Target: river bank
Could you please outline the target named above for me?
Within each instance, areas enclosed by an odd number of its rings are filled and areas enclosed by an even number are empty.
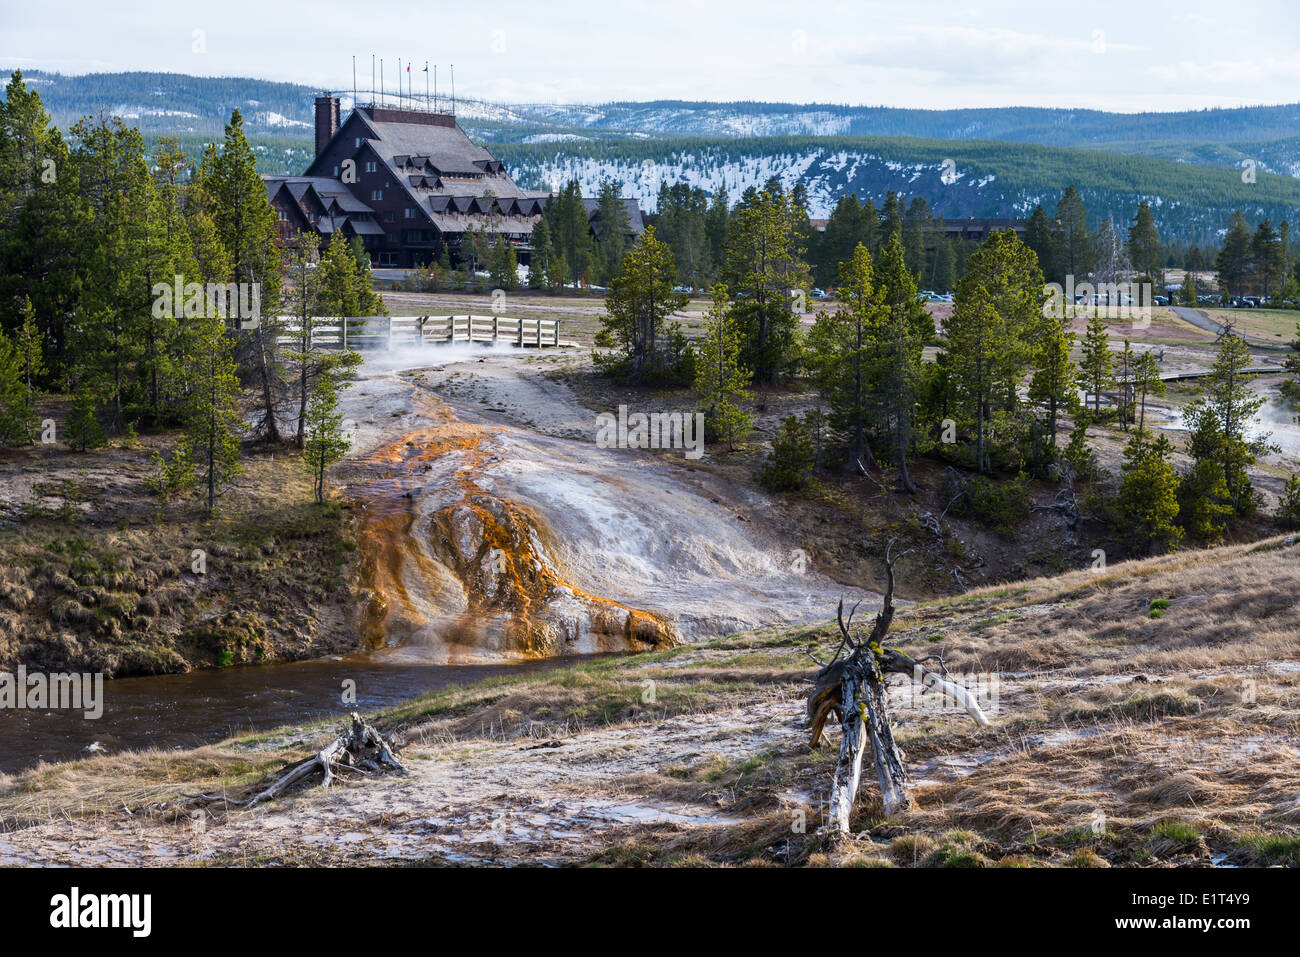
[[[312,786],[249,812],[212,805],[196,815],[183,792],[244,794],[331,737],[333,721],[300,724],[191,751],[98,756],[0,778],[0,862],[13,864],[208,865],[581,865],[1139,866],[1300,864],[1300,737],[1300,664],[1294,639],[1300,623],[1293,597],[1300,580],[1294,540],[1274,539],[977,591],[900,610],[890,643],[912,654],[940,653],[954,673],[993,672],[1001,678],[988,729],[894,686],[895,730],[912,780],[913,810],[885,819],[865,786],[851,841],[832,843],[819,833],[837,744],[810,750],[802,711],[811,650],[833,644],[834,625],[768,628],[640,655],[607,658],[435,692],[380,711],[374,720],[398,735],[410,776],[352,777],[325,792]],[[1154,595],[1169,603],[1158,619],[1146,614]]]

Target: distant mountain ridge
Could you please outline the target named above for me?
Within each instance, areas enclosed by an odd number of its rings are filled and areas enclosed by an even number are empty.
[[[1123,225],[1143,198],[1153,204],[1160,230],[1185,242],[1214,243],[1233,209],[1244,209],[1248,219],[1300,219],[1300,104],[1141,114],[1019,107],[951,110],[759,102],[614,102],[600,105],[500,104],[462,98],[455,105],[461,127],[507,162],[519,183],[540,189],[575,176],[592,195],[602,178],[613,177],[652,210],[660,181],[686,180],[711,192],[724,185],[733,198],[772,177],[807,188],[813,216],[825,216],[844,192],[881,200],[887,190],[925,196],[937,213],[949,217],[1025,217],[1039,201],[1051,209],[1066,184],[1076,183],[1095,217],[1112,216]],[[31,70],[23,75],[40,93],[56,123],[65,128],[86,114],[110,113],[138,126],[147,138],[172,134],[192,153],[219,136],[232,109],[240,108],[263,173],[299,173],[312,158],[313,100],[322,91],[306,85],[259,80],[134,72],[73,76]],[[425,103],[418,91],[412,105]]]
[[[642,134],[657,137],[858,136],[967,140],[996,140],[1160,156],[1213,165],[1236,165],[1250,157],[1264,170],[1300,176],[1300,103],[1176,112],[1124,114],[1099,111],[1021,107],[939,110],[833,104],[798,104],[752,101],[725,102],[668,100],[598,104],[503,104],[460,98],[457,111],[464,127],[479,127],[489,139],[523,139],[551,134],[572,138]],[[322,91],[306,85],[244,78],[218,78],[143,72],[85,74],[78,77],[36,70],[23,74],[39,91],[59,126],[102,110],[138,121],[146,133],[218,133],[234,107],[242,110],[251,131],[311,130],[313,97]]]

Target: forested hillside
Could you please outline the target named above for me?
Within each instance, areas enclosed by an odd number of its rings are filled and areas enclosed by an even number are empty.
[[[961,142],[881,137],[767,137],[743,139],[675,140],[634,140],[594,143],[498,144],[493,148],[522,183],[539,188],[577,178],[586,195],[594,195],[603,177],[622,181],[625,194],[636,196],[653,210],[660,182],[684,181],[712,192],[723,186],[733,198],[775,176],[789,189],[801,184],[807,192],[811,216],[827,217],[839,196],[849,193],[880,203],[891,189],[909,198],[923,197],[939,217],[1027,217],[1037,204],[1054,202],[1065,185],[1076,184],[1096,222],[1111,216],[1118,222],[1128,221],[1140,201],[1150,202],[1162,233],[1188,243],[1214,244],[1234,209],[1244,209],[1248,219],[1294,220],[1300,207],[1300,180],[1257,171],[1253,182],[1244,182],[1241,172],[1097,151],[980,141]]]
[[[1148,114],[1021,108],[933,111],[825,104],[657,102],[586,105],[501,105],[461,98],[456,109],[463,127],[504,159],[522,184],[543,189],[576,178],[587,195],[595,196],[603,179],[614,178],[648,210],[654,210],[660,183],[680,181],[735,197],[776,175],[786,187],[803,186],[813,217],[827,217],[840,196],[849,193],[881,202],[889,190],[926,200],[935,214],[944,217],[1024,217],[1074,183],[1095,219],[1126,220],[1140,201],[1149,201],[1162,234],[1182,244],[1216,245],[1233,210],[1242,209],[1248,222],[1294,220],[1300,204],[1300,183],[1290,175],[1300,169],[1299,105]],[[33,70],[26,79],[39,91],[56,125],[66,130],[85,114],[113,114],[138,127],[149,144],[162,134],[176,137],[191,158],[220,135],[233,109],[240,108],[259,173],[300,172],[312,156],[312,87],[242,78],[210,78],[158,73],[93,74],[75,77]]]

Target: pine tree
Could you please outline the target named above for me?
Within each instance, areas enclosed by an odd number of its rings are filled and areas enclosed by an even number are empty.
[[[955,287],[957,279],[956,258],[956,253],[953,240],[945,235],[941,235],[936,245],[933,284],[936,291],[945,292],[951,292]]]
[[[842,308],[833,313],[820,312],[816,321],[819,330],[810,343],[827,351],[815,360],[822,367],[830,401],[830,416],[833,426],[848,434],[850,462],[860,461],[866,456],[869,425],[875,418],[876,402],[875,376],[880,358],[876,336],[884,308],[883,298],[875,283],[872,259],[865,246],[858,244],[847,262],[840,263],[838,293]]]
[[[1032,342],[1041,327],[1045,298],[1043,278],[1033,253],[1011,231],[994,232],[971,257],[966,273],[958,284],[953,313],[945,323],[943,350],[956,404],[963,421],[975,429],[975,467],[984,474],[991,470],[990,440],[996,437],[993,430],[995,405],[1006,421],[1016,412],[1017,388],[1030,362]]]
[[[1194,308],[1197,304],[1197,290],[1195,276],[1192,270],[1188,268],[1185,272],[1178,296],[1180,305]]]
[[[30,428],[32,416],[28,389],[24,381],[24,366],[21,353],[0,330],[0,446],[16,446],[30,441]]]
[[[150,280],[152,211],[156,210],[155,186],[146,161],[141,133],[115,117],[96,120],[86,119],[72,127],[77,142],[73,154],[83,192],[88,198],[89,227],[94,238],[85,257],[86,285],[77,308],[74,327],[78,335],[74,357],[78,377],[108,402],[108,430],[115,432],[124,427],[123,409],[135,384],[134,378],[144,346],[143,325],[155,310]]]
[[[235,109],[225,127],[225,139],[220,151],[209,151],[196,174],[192,197],[211,218],[215,232],[228,257],[232,273],[226,281],[252,284],[259,289],[261,318],[255,327],[241,334],[241,348],[259,393],[259,411],[255,423],[256,430],[273,444],[281,441],[276,415],[285,379],[276,346],[278,328],[273,318],[278,308],[281,258],[277,249],[278,219],[269,202],[266,187],[256,170],[256,155],[245,137],[241,112]]]
[[[814,444],[806,426],[796,416],[789,416],[784,421],[772,441],[772,449],[758,476],[759,485],[771,492],[785,492],[806,489],[814,461]]]
[[[1140,202],[1137,211],[1131,224],[1127,241],[1127,251],[1129,260],[1137,271],[1150,276],[1163,285],[1163,257],[1161,243],[1150,204],[1145,200]]]
[[[605,284],[618,272],[627,249],[628,225],[628,212],[620,195],[621,183],[611,179],[602,180],[599,188],[595,218],[597,233],[594,259],[595,269],[594,279],[601,284]]]
[[[1063,276],[1074,276],[1077,281],[1091,273],[1096,263],[1096,252],[1095,239],[1088,226],[1087,211],[1081,195],[1072,183],[1066,190],[1056,208],[1053,224],[1055,237],[1053,244],[1061,257],[1056,265]]]
[[[614,360],[603,363],[611,371],[624,373],[634,380],[677,371],[668,368],[670,358],[665,345],[665,321],[675,311],[686,306],[687,296],[673,292],[676,270],[670,249],[657,239],[654,228],[648,227],[624,258],[621,269],[611,282],[596,342],[598,346],[619,350]]]
[[[788,369],[795,345],[798,322],[792,295],[806,290],[811,278],[803,257],[805,250],[800,241],[799,209],[783,191],[766,188],[738,206],[729,222],[723,279],[736,297],[735,314],[746,340],[743,362],[754,371],[755,381],[771,382]]]
[[[1159,546],[1172,547],[1181,539],[1182,531],[1175,523],[1179,512],[1177,476],[1170,462],[1173,450],[1167,438],[1163,435],[1153,439],[1149,433],[1139,430],[1127,444],[1117,504],[1118,530],[1131,536],[1150,554],[1154,554]]]
[[[1113,358],[1109,346],[1108,327],[1097,311],[1089,319],[1082,347],[1080,370],[1084,383],[1094,398],[1094,416],[1100,416],[1100,405],[1101,393],[1111,381]]]
[[[746,387],[752,375],[740,362],[742,339],[731,312],[726,285],[717,282],[713,288],[713,307],[705,317],[704,334],[699,343],[695,367],[694,389],[700,396],[711,432],[734,448],[736,440],[747,434],[752,426],[753,415],[740,407],[739,402],[749,401],[752,397]]]
[[[1164,396],[1168,388],[1160,375],[1159,363],[1149,350],[1138,355],[1133,364],[1133,387],[1139,402],[1139,415],[1138,428],[1140,433],[1144,428],[1145,418],[1145,407],[1148,396]]]
[[[1178,487],[1179,521],[1186,532],[1192,537],[1204,543],[1212,543],[1222,538],[1226,531],[1226,524],[1233,511],[1225,475],[1220,461],[1213,457],[1205,457],[1194,462],[1191,469],[1181,477]],[[1218,438],[1203,431],[1200,440],[1201,447],[1208,451]]]
[[[337,385],[333,375],[321,375],[315,381],[308,406],[306,420],[307,438],[304,447],[303,461],[312,476],[315,501],[323,505],[326,473],[331,464],[345,455],[352,446],[343,429],[343,417],[338,407]]]
[[[1222,336],[1215,362],[1205,382],[1204,392],[1184,408],[1184,418],[1189,430],[1189,452],[1197,463],[1211,461],[1221,473],[1226,490],[1226,502],[1236,516],[1249,516],[1256,506],[1254,491],[1247,470],[1255,461],[1258,454],[1269,449],[1266,437],[1251,437],[1249,432],[1264,398],[1251,389],[1243,371],[1253,362],[1248,347],[1240,336],[1229,333]]]
[[[1037,204],[1027,223],[1024,242],[1035,252],[1045,277],[1049,281],[1064,285],[1064,273],[1059,268],[1061,255],[1059,247],[1059,237],[1052,219],[1046,213],[1041,204]]]
[[[1254,273],[1255,289],[1265,297],[1272,297],[1283,280],[1284,257],[1280,238],[1267,217],[1257,225],[1251,241],[1251,261]]]
[[[550,285],[551,249],[549,231],[545,217],[540,217],[533,227],[531,237],[532,251],[529,264],[529,287],[533,289],[547,289]]]
[[[80,453],[92,448],[98,448],[107,444],[107,436],[96,415],[97,405],[94,395],[89,387],[83,386],[76,392],[65,432],[69,446]]]
[[[1130,340],[1126,337],[1124,341],[1124,348],[1116,357],[1116,382],[1120,390],[1120,416],[1122,428],[1127,432],[1132,419],[1132,403],[1134,395],[1134,385],[1132,379],[1135,359]]]
[[[239,407],[240,390],[236,366],[231,354],[232,341],[220,316],[203,316],[189,321],[194,331],[187,360],[187,375],[192,387],[185,413],[185,440],[205,489],[206,510],[209,515],[213,512],[219,489],[243,471],[239,463],[240,441],[243,419]]]
[[[1242,212],[1238,210],[1232,214],[1224,242],[1215,262],[1220,284],[1225,294],[1231,296],[1246,292],[1251,272],[1251,236]]]
[[[1056,457],[1059,413],[1063,409],[1072,412],[1077,404],[1077,370],[1071,358],[1071,351],[1075,337],[1068,329],[1068,320],[1044,317],[1042,335],[1036,344],[1033,360],[1033,372],[1028,392],[1029,398],[1044,410],[1046,418],[1047,457],[1050,461]]]
[[[38,390],[34,382],[45,372],[41,335],[36,322],[35,312],[30,299],[24,296],[19,308],[19,314],[21,318],[14,345],[21,371],[24,390],[24,414],[20,421],[34,423],[35,401]],[[7,418],[13,413],[1,413]]]
[[[882,425],[899,474],[899,487],[909,494],[917,490],[910,473],[909,458],[912,452],[918,387],[922,374],[922,357],[924,346],[934,339],[934,321],[919,301],[916,282],[906,262],[903,243],[894,235],[886,241],[875,277],[880,293],[880,309],[874,336],[877,358],[874,380],[878,385],[883,414]]]
[[[922,197],[917,196],[911,200],[903,217],[902,226],[902,240],[904,248],[906,265],[914,277],[921,277],[927,275],[927,262],[926,251],[927,235],[933,224],[933,219],[928,202]]]
[[[513,243],[506,239],[499,239],[493,248],[490,272],[490,280],[494,288],[509,290],[516,288],[518,280],[518,262]]]

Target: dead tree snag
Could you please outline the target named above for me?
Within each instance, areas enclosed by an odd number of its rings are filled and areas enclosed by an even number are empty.
[[[924,661],[943,661],[934,655],[916,660],[895,649],[884,648],[882,642],[893,620],[894,565],[899,556],[892,555],[893,542],[885,549],[886,585],[882,606],[869,636],[852,635],[852,610],[846,623],[842,600],[836,613],[841,639],[833,657],[815,676],[807,704],[812,747],[819,746],[828,716],[836,713],[842,729],[840,753],[834,770],[829,808],[832,829],[848,834],[851,811],[860,785],[864,756],[869,746],[886,815],[909,807],[906,771],[892,733],[887,707],[886,676],[890,672],[910,675],[926,687],[940,690],[956,699],[977,723],[986,726],[990,723],[971,694],[941,674],[924,667]]]

